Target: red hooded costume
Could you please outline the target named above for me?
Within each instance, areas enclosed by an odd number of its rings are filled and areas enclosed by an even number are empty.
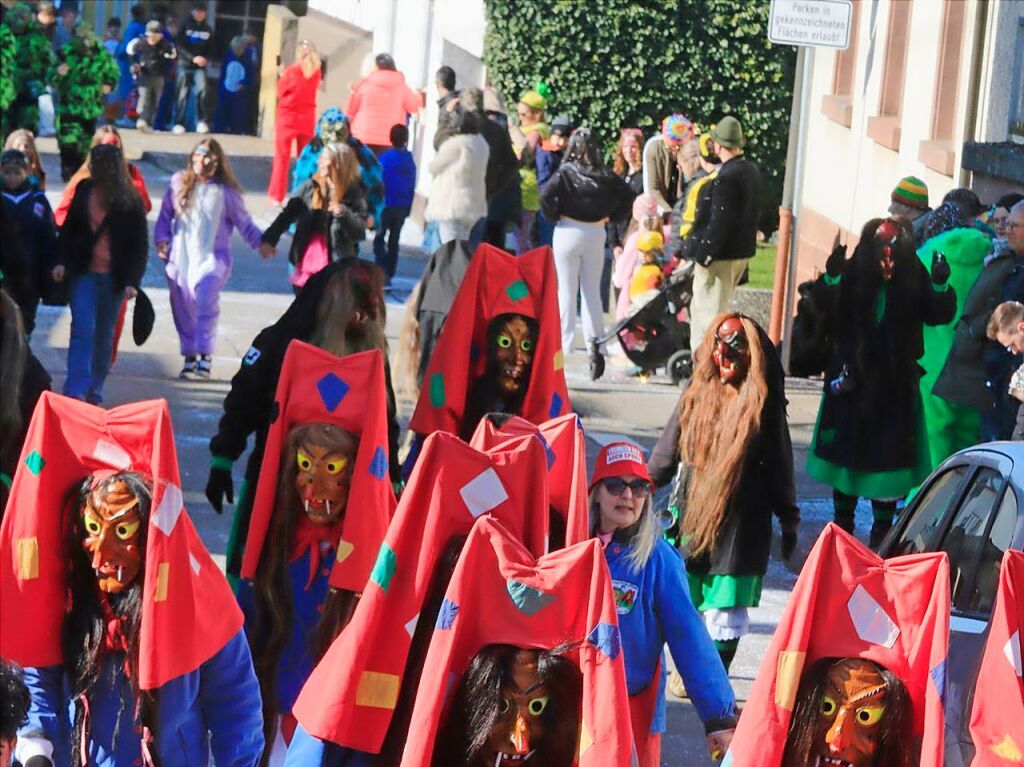
[[[518,257],[487,244],[481,244],[471,260],[452,305],[426,371],[424,382],[409,428],[419,434],[428,435],[436,431],[460,432],[470,387],[485,371],[488,324],[497,316],[510,313],[523,315],[537,321],[538,333],[527,391],[519,415],[536,425],[569,412],[570,406],[564,375],[557,296],[557,279],[550,247],[541,247]]]
[[[331,423],[352,433],[359,442],[346,506],[355,513],[346,513],[330,581],[332,587],[360,593],[366,584],[396,505],[393,489],[389,477],[387,397],[382,353],[378,349],[339,357],[299,340],[294,340],[289,345],[284,358],[275,396],[276,416],[269,429],[254,502],[241,573],[243,578],[253,579],[260,561],[276,498],[281,466],[281,449],[294,426],[315,422]]]
[[[803,670],[822,657],[850,657],[870,660],[887,668],[903,683],[911,700],[914,737],[922,743],[919,767],[943,767],[943,707],[949,627],[949,565],[945,552],[913,555],[883,560],[831,522],[824,530],[804,565],[753,685],[724,764],[733,767],[779,767]]]
[[[486,418],[481,421],[469,444],[483,452],[496,447],[513,437],[530,434],[537,435],[545,449],[547,457],[550,504],[565,520],[566,527],[565,546],[588,540],[589,519],[585,443],[583,428],[579,418],[574,412],[536,425],[518,416],[511,417],[499,427]]]
[[[417,697],[401,767],[429,767],[447,697],[476,654],[488,644],[501,643],[527,648],[551,649],[566,643],[576,643],[579,651],[572,654],[583,674],[583,695],[578,764],[582,767],[629,764],[632,751],[632,734],[620,636],[611,581],[600,543],[594,539],[536,559],[497,520],[484,518],[475,523],[450,584],[433,635]]]
[[[0,591],[3,607],[0,613],[0,655],[24,666],[46,666],[62,664],[61,627],[67,607],[67,571],[63,513],[68,493],[93,472],[136,471],[152,479],[152,502],[144,563],[143,605],[139,643],[139,687],[154,690],[170,680],[193,671],[216,654],[242,628],[243,618],[228,583],[200,540],[184,508],[172,427],[166,401],[156,400],[134,403],[107,410],[45,391],[32,417],[0,533]]]
[[[385,537],[371,576],[350,623],[336,639],[312,673],[292,709],[302,727],[314,737],[365,752],[379,753],[393,716],[418,619],[442,554],[452,538],[468,534],[476,518],[486,514],[501,520],[536,555],[542,554],[546,544],[548,516],[546,454],[539,441],[529,435],[504,443],[500,448],[483,454],[450,434],[438,433],[428,438]]]
[[[985,652],[977,679],[970,729],[977,751],[971,767],[1010,767],[1024,764],[1024,683],[1022,679],[1022,650],[1021,633],[1024,629],[1024,553],[1008,549],[1003,559],[997,596],[991,619]]]

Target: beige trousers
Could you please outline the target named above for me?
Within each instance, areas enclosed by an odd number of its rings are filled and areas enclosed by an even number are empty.
[[[693,286],[693,296],[690,307],[690,346],[694,355],[716,315],[726,310],[741,277],[750,259],[713,261],[707,268],[695,263]]]

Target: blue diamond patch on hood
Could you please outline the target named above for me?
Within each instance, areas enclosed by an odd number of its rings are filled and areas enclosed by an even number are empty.
[[[349,390],[349,385],[333,372],[329,372],[317,382],[316,386],[326,409],[330,412],[334,411],[347,394]]]
[[[513,579],[508,579],[506,583],[508,592],[510,597],[520,611],[530,617],[556,600],[554,595],[546,594],[534,588]]]

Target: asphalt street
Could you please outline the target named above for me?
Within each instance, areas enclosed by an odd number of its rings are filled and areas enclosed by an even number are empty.
[[[160,264],[153,255],[143,283],[156,309],[157,322],[151,339],[136,349],[127,333],[105,390],[107,406],[143,399],[162,398],[168,401],[174,423],[186,505],[208,549],[222,562],[230,524],[229,515],[216,515],[203,495],[209,464],[208,442],[216,427],[230,380],[257,331],[275,321],[293,298],[287,279],[287,237],[279,244],[276,258],[263,262],[236,234],[232,244],[234,271],[221,300],[222,312],[212,378],[207,381],[183,381],[176,378],[182,362],[168,304],[166,284]],[[589,381],[586,358],[581,348],[566,361],[566,373],[574,406],[584,420],[590,461],[602,443],[625,436],[649,448],[657,438],[679,394],[664,375],[641,382],[625,376],[626,361],[612,360],[605,378],[596,383]],[[794,380],[787,386],[800,504],[803,516],[800,548],[806,552],[832,512],[826,490],[806,477],[802,469],[818,403],[818,385]],[[751,634],[742,640],[731,676],[738,698],[744,700],[796,577],[774,558],[767,574],[761,607],[751,610]],[[692,767],[709,764],[700,723],[689,701],[669,698],[669,733],[664,740],[662,764],[668,767]],[[59,390],[64,378],[70,317],[67,309],[42,307],[31,343]],[[423,253],[415,249],[404,249],[388,304],[388,337],[394,352],[404,312],[403,304],[426,262]],[[153,200],[152,225],[174,166],[165,157],[146,155],[139,164]],[[269,207],[258,171],[242,177],[247,190],[246,203],[258,226],[265,229],[277,211]],[[48,195],[55,206],[62,191],[55,154],[43,155],[50,182]],[[404,423],[411,413],[412,402],[401,402],[400,415]],[[244,465],[245,456],[235,466],[236,488]],[[861,535],[870,517],[862,510]],[[371,251],[368,241],[363,247],[364,255]]]

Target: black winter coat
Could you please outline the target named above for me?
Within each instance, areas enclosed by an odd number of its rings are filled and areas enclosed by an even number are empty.
[[[823,274],[815,286],[815,301],[831,316],[833,351],[825,371],[824,391],[814,449],[820,458],[858,472],[880,472],[913,467],[918,464],[919,400],[919,380],[924,370],[916,363],[923,353],[922,326],[947,324],[955,314],[956,298],[953,288],[936,292],[927,269],[915,258],[907,259],[904,287],[899,286],[901,264],[897,263],[897,276],[889,286],[885,299],[885,309],[879,321],[875,321],[876,306],[855,306],[853,281],[858,253],[847,263],[838,285],[830,285]],[[840,378],[845,365],[847,371],[846,384],[838,394],[830,384]]]
[[[792,445],[787,420],[783,369],[777,353],[766,333],[759,328],[759,335],[766,357],[766,372],[768,391],[759,431],[751,442],[734,499],[723,521],[713,548],[699,557],[687,559],[687,570],[696,574],[764,575],[767,569],[772,535],[772,515],[778,516],[782,530],[796,530],[801,517],[796,501]],[[679,411],[684,389],[652,453],[648,465],[653,481],[661,487],[673,478],[680,463],[679,443],[681,431]],[[689,466],[683,466],[678,493],[684,507],[690,471]]]
[[[295,223],[295,232],[289,252],[289,260],[294,266],[300,262],[314,233],[322,233],[328,246],[329,260],[333,262],[346,258],[356,257],[358,253],[358,243],[364,239],[367,208],[361,186],[356,182],[348,188],[342,200],[342,213],[336,217],[326,209],[312,209],[312,196],[315,185],[313,179],[308,179],[299,187],[272,224],[264,232],[262,240],[276,246],[280,238],[290,225]]]
[[[411,309],[415,313],[419,327],[419,359],[417,369],[417,385],[421,387],[433,351],[473,253],[467,241],[453,240],[443,244],[434,252],[421,278],[417,302]]]
[[[34,409],[42,393],[51,389],[51,378],[31,349],[26,346],[26,356],[19,394],[19,408],[21,415],[21,425],[17,434],[3,434],[3,443],[0,447],[0,470],[5,476],[5,486],[0,492],[0,519],[3,515],[3,500],[6,496],[7,489],[6,484],[12,480],[15,472]]]
[[[715,261],[746,259],[753,257],[756,247],[756,237],[760,211],[760,174],[756,165],[741,155],[721,165],[717,177],[705,187],[710,186],[710,206],[706,225],[697,227],[701,219],[699,202],[697,218],[689,239],[694,241],[693,250],[686,256],[704,267]]]
[[[49,283],[49,274],[55,264],[57,233],[52,211],[44,193],[26,184],[16,192],[6,191],[2,192],[3,228],[4,239],[2,265],[5,276],[5,288],[17,302],[22,313],[26,333],[31,333],[34,328],[36,311],[42,288]]]
[[[133,188],[121,203],[112,207],[101,226],[108,230],[112,263],[111,268],[115,292],[129,286],[139,288],[147,264],[149,233],[145,210]],[[64,265],[68,273],[65,281],[88,271],[97,234],[91,227],[89,213],[89,198],[95,185],[92,179],[83,179],[77,186],[64,223],[59,232],[57,254],[58,263]]]
[[[615,219],[607,224],[608,240],[609,247],[623,247],[627,238],[632,218],[632,206],[637,196],[643,193],[643,169],[631,174],[628,170],[622,177],[630,193],[630,209],[626,214]]]
[[[239,516],[241,540],[227,571],[236,576],[240,571],[244,540],[263,457],[269,426],[276,416],[273,405],[279,376],[288,345],[295,339],[309,341],[314,334],[317,308],[326,286],[333,275],[358,263],[359,259],[351,258],[334,263],[310,277],[289,307],[276,323],[263,329],[256,337],[243,359],[239,370],[232,379],[230,390],[224,401],[224,411],[217,432],[210,440],[210,450],[213,455],[236,461],[246,449],[250,435],[255,434],[255,442],[246,467],[245,476],[249,491],[244,498],[239,497],[236,512]],[[398,460],[398,426],[389,364],[385,356],[385,375],[388,399],[389,425],[390,475],[396,481],[401,478]]]
[[[618,219],[627,213],[632,203],[631,192],[621,177],[615,175],[606,169],[594,171],[585,169],[575,162],[563,162],[541,193],[541,211],[548,222],[557,222],[562,216],[585,222],[596,222],[602,219]]]

